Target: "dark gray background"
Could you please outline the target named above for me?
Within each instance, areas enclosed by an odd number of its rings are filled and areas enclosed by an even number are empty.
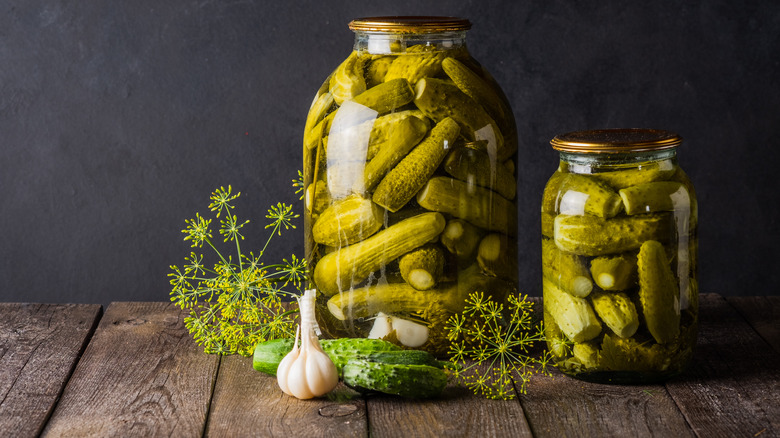
[[[181,263],[190,250],[181,233],[185,219],[206,211],[210,191],[228,183],[243,193],[237,214],[252,220],[244,247],[258,249],[263,244],[266,208],[277,201],[297,202],[289,183],[301,166],[302,130],[309,103],[325,77],[350,51],[354,35],[346,27],[351,18],[374,15],[451,15],[469,18],[474,25],[468,36],[471,52],[494,75],[513,105],[520,135],[519,170],[521,289],[532,295],[540,294],[539,204],[543,185],[558,163],[548,142],[554,135],[573,130],[608,127],[655,127],[676,131],[686,139],[678,158],[696,186],[700,205],[700,290],[728,295],[779,294],[777,165],[780,130],[780,7],[776,1],[597,2],[443,1],[335,1],[311,2],[148,0],[120,1],[0,0],[0,301],[94,302],[168,299],[168,265]],[[302,251],[301,221],[298,228],[276,239],[266,255],[268,263]]]

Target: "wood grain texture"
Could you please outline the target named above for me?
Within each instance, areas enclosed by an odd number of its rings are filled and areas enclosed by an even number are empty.
[[[531,428],[535,437],[599,437],[610,436],[630,437],[665,436],[684,437],[693,435],[673,400],[662,385],[614,385],[590,383],[571,378],[553,369],[553,376],[534,375],[528,386],[528,393],[520,398]]]
[[[440,398],[429,400],[410,400],[399,397],[385,396],[368,397],[367,403],[370,437],[431,437],[435,436],[450,437],[530,437],[531,433],[521,406],[516,400],[503,401],[499,400],[488,400],[473,394],[467,389],[448,385]]]
[[[528,385],[527,393],[519,398],[535,437],[588,436],[598,437],[609,436],[629,436],[633,437],[660,436],[694,436],[673,400],[662,385],[610,385],[585,382],[567,376],[552,368],[552,376],[534,375]],[[542,315],[543,310],[541,297],[532,298],[535,315]]]
[[[219,360],[219,356],[206,354],[192,340],[183,324],[183,314],[173,303],[112,303],[107,310],[81,360],[77,366],[42,436],[88,437],[93,436],[151,437],[162,436],[201,436],[204,428]]]
[[[222,357],[208,422],[207,437],[255,437],[259,436],[306,437],[365,437],[367,433],[367,423],[365,401],[356,393],[341,385],[326,397],[309,400],[298,400],[283,393],[279,388],[275,378],[255,371],[250,358],[233,355]]]
[[[74,367],[96,326],[102,310],[101,305],[77,304],[4,304],[0,305],[0,435],[19,437],[37,436],[43,428]]]
[[[727,297],[726,299],[759,334],[763,339],[773,347],[776,351],[780,353],[780,296],[757,296],[755,297]]]
[[[780,354],[768,345],[723,297],[713,294],[703,294],[700,298],[700,333],[692,365],[683,375],[666,383],[666,387],[696,434],[701,437],[724,436],[780,436]]]

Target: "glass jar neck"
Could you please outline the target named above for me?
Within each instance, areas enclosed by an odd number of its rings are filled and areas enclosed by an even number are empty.
[[[662,150],[613,154],[584,153],[560,152],[560,162],[566,164],[570,172],[575,173],[593,173],[592,169],[596,168],[601,169],[616,169],[633,168],[640,167],[644,164],[654,162],[667,162],[671,164],[676,164],[676,148]]]
[[[372,54],[396,54],[405,53],[409,47],[420,45],[429,47],[434,51],[462,50],[466,48],[466,31],[454,31],[438,33],[407,33],[364,31],[355,31],[354,51]]]

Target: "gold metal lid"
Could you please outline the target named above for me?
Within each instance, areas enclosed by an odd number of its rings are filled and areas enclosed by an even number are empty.
[[[435,33],[457,31],[465,31],[471,28],[470,20],[454,17],[420,16],[385,16],[383,17],[368,17],[355,19],[349,23],[349,28],[354,31],[384,32],[395,33]]]
[[[668,131],[652,129],[629,128],[631,129],[607,129],[579,131],[559,135],[552,139],[550,143],[555,150],[567,152],[586,153],[619,153],[655,151],[675,148],[681,144],[682,139],[678,134]]]

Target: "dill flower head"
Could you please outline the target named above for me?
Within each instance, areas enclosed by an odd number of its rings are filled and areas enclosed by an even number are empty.
[[[450,342],[450,359],[458,368],[455,378],[477,394],[492,399],[513,399],[517,392],[524,394],[531,376],[536,373],[549,374],[548,367],[551,358],[548,352],[537,354],[532,353],[534,345],[545,340],[541,322],[536,324],[532,318],[533,304],[523,295],[511,295],[507,297],[507,307],[485,296],[483,292],[476,292],[469,295],[462,313],[451,316],[446,325],[447,338]]]
[[[264,340],[293,336],[294,332],[294,313],[285,307],[282,299],[297,296],[307,272],[306,262],[293,255],[279,264],[265,264],[261,259],[273,236],[296,226],[291,222],[298,217],[290,205],[279,203],[269,209],[267,216],[271,221],[266,227],[272,230],[259,255],[242,252],[241,242],[245,239],[241,231],[250,221],[240,219],[232,212],[235,208],[234,202],[241,194],[232,192],[232,186],[218,188],[211,194],[208,208],[220,222],[218,233],[230,250],[220,250],[213,239],[212,219],[205,219],[197,212],[194,219],[185,220],[184,241],[190,241],[193,248],[210,247],[217,261],[211,265],[204,262],[204,255],[191,252],[181,267],[173,265],[169,274],[171,287],[171,300],[188,313],[184,324],[195,340],[207,353],[251,355],[255,345]]]

